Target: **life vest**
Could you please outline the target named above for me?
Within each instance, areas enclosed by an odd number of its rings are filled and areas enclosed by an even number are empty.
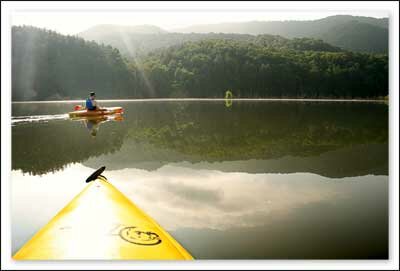
[[[90,110],[96,109],[95,108],[92,103],[92,100],[89,98],[87,98],[86,101],[86,108]]]

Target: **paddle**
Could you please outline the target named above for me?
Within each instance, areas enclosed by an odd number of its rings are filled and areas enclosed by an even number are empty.
[[[96,180],[99,176],[104,177],[102,178],[107,179],[102,175],[101,175],[105,169],[107,167],[103,166],[97,170],[93,173],[86,179],[86,183]]]

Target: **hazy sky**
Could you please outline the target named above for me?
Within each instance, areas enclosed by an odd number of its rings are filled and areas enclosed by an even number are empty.
[[[331,11],[327,12],[315,11],[308,12],[284,11],[286,12],[279,11],[273,12],[255,10],[242,12],[233,11],[229,12],[221,11],[155,11],[143,11],[139,12],[125,11],[102,12],[94,11],[95,12],[79,11],[19,11],[13,13],[11,19],[12,25],[31,25],[43,28],[51,29],[63,34],[76,34],[94,25],[103,24],[134,25],[150,24],[158,26],[166,30],[171,30],[196,24],[208,24],[224,22],[229,22],[252,21],[256,20],[260,21],[283,20],[311,20],[318,19],[337,14],[344,14],[360,16],[366,16],[379,18],[388,17],[388,13],[383,11]]]

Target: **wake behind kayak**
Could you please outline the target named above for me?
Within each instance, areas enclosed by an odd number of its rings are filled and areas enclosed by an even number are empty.
[[[18,124],[31,123],[36,123],[47,122],[55,120],[64,120],[68,119],[68,115],[66,114],[58,114],[54,115],[43,115],[23,116],[13,116],[11,119],[11,125],[14,126]]]

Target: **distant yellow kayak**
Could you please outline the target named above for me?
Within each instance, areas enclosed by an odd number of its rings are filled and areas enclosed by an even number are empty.
[[[40,230],[12,257],[17,260],[80,259],[96,259],[100,260],[117,259],[130,260],[128,259],[147,260],[189,260],[194,258],[187,251],[152,219],[142,211],[112,185],[101,176],[94,181],[91,181],[85,189],[79,194],[66,206],[46,225]]]

